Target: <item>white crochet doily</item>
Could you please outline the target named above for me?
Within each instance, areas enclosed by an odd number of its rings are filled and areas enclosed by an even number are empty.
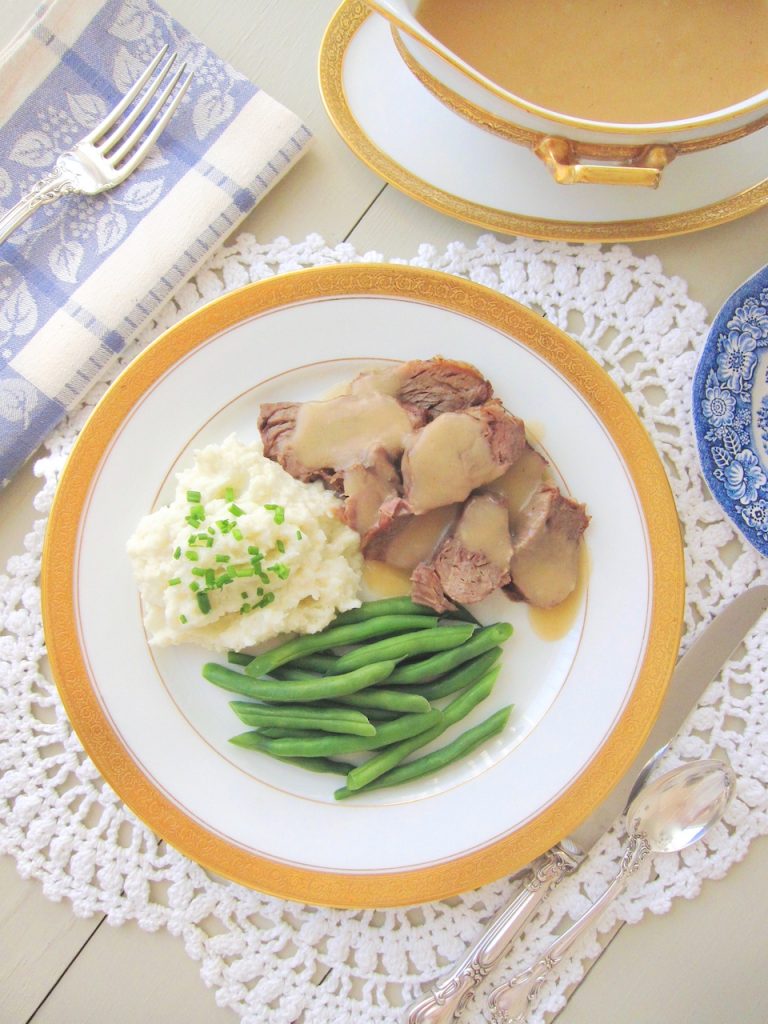
[[[410,909],[378,911],[337,911],[290,904],[214,878],[166,845],[131,815],[86,757],[41,666],[44,653],[38,584],[43,533],[57,480],[75,436],[108,382],[102,381],[48,443],[49,454],[34,466],[42,484],[35,503],[40,517],[0,581],[1,636],[0,791],[0,852],[13,855],[22,876],[38,878],[51,900],[69,899],[77,915],[105,914],[112,925],[133,919],[147,931],[164,927],[181,938],[220,1004],[236,1010],[248,1024],[392,1024],[402,1019],[402,1007],[462,954],[487,921],[517,890],[520,880],[505,879],[459,898]],[[486,234],[471,248],[452,243],[444,253],[424,244],[409,262],[470,278],[533,306],[580,341],[625,391],[662,455],[677,501],[687,549],[687,638],[703,627],[720,605],[752,583],[768,580],[768,562],[746,543],[707,492],[698,465],[690,405],[691,375],[708,326],[705,309],[688,298],[684,281],[665,277],[657,258],[637,258],[625,247],[574,246],[519,239],[506,244]],[[646,910],[665,913],[674,897],[695,897],[704,878],[720,877],[745,853],[752,838],[768,831],[768,733],[765,729],[768,677],[768,635],[762,630],[748,641],[745,652],[710,689],[674,745],[669,763],[725,750],[739,776],[738,794],[725,819],[703,842],[679,855],[661,855],[637,874],[600,923],[605,932],[619,919],[637,921]],[[382,261],[381,253],[358,254],[347,243],[331,248],[315,235],[294,246],[283,238],[264,246],[244,233],[188,282],[120,359],[123,365],[166,327],[225,290],[288,270],[350,260]],[[526,967],[551,931],[585,909],[617,869],[624,833],[619,825],[603,841],[587,867],[556,889],[548,910],[518,943],[514,968]],[[529,1020],[539,1022],[564,1004],[566,990],[584,974],[583,957],[599,952],[596,932],[562,963]],[[490,986],[511,972],[511,964],[486,981],[468,1018],[477,1020]]]

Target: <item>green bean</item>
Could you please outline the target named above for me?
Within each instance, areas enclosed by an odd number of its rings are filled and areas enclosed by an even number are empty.
[[[431,742],[467,715],[478,704],[489,696],[500,671],[500,667],[496,667],[482,676],[472,687],[461,694],[443,709],[443,719],[428,731],[388,747],[358,767],[351,770],[346,779],[346,787],[351,790],[358,790],[368,785],[386,772],[391,770],[417,749]]]
[[[316,772],[346,775],[352,766],[349,763],[322,757],[313,757],[295,758],[279,756],[264,748],[268,742],[256,730],[243,733],[231,738],[229,742],[244,749],[255,750],[265,754],[277,760]]]
[[[238,651],[231,650],[227,652],[227,662],[230,664],[234,664],[242,666],[246,666],[252,661],[254,656]]]
[[[308,703],[314,700],[331,699],[353,693],[384,681],[394,668],[395,661],[381,662],[354,671],[334,676],[321,677],[292,682],[269,679],[258,679],[216,663],[205,663],[202,673],[206,680],[225,689],[253,699],[277,703]]]
[[[381,776],[366,787],[365,792],[372,790],[398,785],[437,771],[467,755],[487,740],[501,732],[504,728],[513,708],[509,706],[498,711],[478,725],[464,732],[455,740],[445,746],[412,761],[401,764]],[[345,785],[333,793],[336,799],[341,800],[353,795],[360,790],[351,790]]]
[[[291,662],[293,668],[316,672],[323,674],[335,674],[335,668],[338,658],[333,655],[328,655],[319,653],[299,658]]]
[[[293,663],[274,669],[271,674],[275,679],[294,681],[299,681],[314,678],[316,679],[321,677],[322,673],[292,667]]]
[[[465,663],[434,682],[418,686],[408,686],[406,692],[410,694],[417,694],[430,701],[434,701],[463,689],[475,682],[491,668],[502,654],[502,648],[497,646]]]
[[[259,726],[256,730],[259,734],[266,739],[299,738],[318,738],[328,734],[321,731],[313,729],[305,729],[270,726],[265,727]]]
[[[439,620],[421,616],[403,615],[401,616],[382,616],[361,622],[339,627],[330,627],[318,633],[298,636],[255,657],[246,667],[247,674],[254,677],[260,677],[271,673],[273,669],[301,657],[341,646],[351,645],[378,636],[384,636],[416,630],[434,628]]]
[[[365,602],[360,607],[346,611],[337,616],[332,625],[333,627],[362,621],[384,615],[398,615],[405,614],[438,617],[433,609],[425,605],[416,603],[408,596],[400,596]]]
[[[261,705],[246,701],[231,701],[230,706],[244,724],[251,726],[266,726],[315,730],[323,732],[369,736],[375,735],[376,730],[364,714],[352,708],[340,709],[319,706],[295,705],[279,706]]]
[[[390,721],[401,716],[402,714],[407,712],[366,707],[365,710],[366,717],[373,722],[379,722]],[[343,706],[339,699],[335,702],[327,702],[332,706]]]
[[[300,757],[309,756],[328,756],[377,749],[425,731],[442,719],[442,713],[437,709],[424,714],[405,714],[389,722],[379,724],[375,737],[337,736],[327,735],[319,738],[279,739],[263,741],[268,745],[266,751],[280,756]]]
[[[366,713],[369,709],[389,710],[397,712],[415,713],[426,712],[430,711],[430,703],[426,698],[410,691],[384,689],[380,687],[376,687],[336,699],[340,703],[351,707],[364,709]]]
[[[341,672],[348,671],[383,660],[399,660],[418,654],[437,651],[441,651],[458,646],[468,640],[474,630],[473,625],[464,623],[421,632],[408,633],[360,646],[339,658],[336,669]]]
[[[451,650],[444,651],[429,658],[419,660],[396,668],[389,678],[389,683],[404,684],[426,683],[437,679],[450,670],[493,647],[503,643],[512,635],[513,629],[509,623],[500,622],[476,631],[465,643]]]

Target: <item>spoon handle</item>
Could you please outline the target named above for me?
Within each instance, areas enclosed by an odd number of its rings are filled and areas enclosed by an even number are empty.
[[[576,940],[599,918],[609,902],[623,889],[629,877],[649,854],[650,848],[646,839],[642,834],[633,834],[629,840],[622,859],[620,870],[606,890],[595,902],[566,932],[556,938],[532,966],[492,990],[488,1002],[492,1024],[522,1024],[528,1011],[536,999],[548,975]]]
[[[478,985],[507,953],[512,943],[548,892],[566,875],[576,868],[584,855],[570,842],[567,849],[558,844],[547,853],[531,876],[524,889],[497,914],[461,962],[439,980],[431,992],[408,1008],[405,1024],[449,1024],[464,1008]]]

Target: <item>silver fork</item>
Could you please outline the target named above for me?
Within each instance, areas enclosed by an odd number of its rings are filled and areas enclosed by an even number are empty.
[[[177,56],[174,52],[149,82],[168,52],[167,44],[161,49],[129,91],[100,123],[71,149],[58,157],[54,170],[37,182],[27,194],[0,218],[0,244],[39,207],[71,194],[94,195],[113,188],[123,182],[139,165],[170,121],[190,84],[192,72],[177,86],[186,69],[186,62],[172,72]]]

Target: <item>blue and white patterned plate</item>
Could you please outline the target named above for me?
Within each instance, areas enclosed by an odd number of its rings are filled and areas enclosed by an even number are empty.
[[[697,368],[693,385],[693,410],[700,457],[705,477],[715,497],[746,538],[763,554],[768,554],[768,267],[764,267],[732,294],[715,318]]]

